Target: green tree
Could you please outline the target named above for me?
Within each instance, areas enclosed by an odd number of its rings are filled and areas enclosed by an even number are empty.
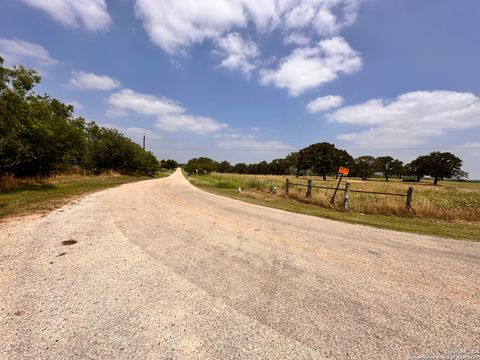
[[[223,161],[218,164],[217,171],[221,173],[227,173],[232,172],[232,165],[227,161]]]
[[[256,165],[256,169],[255,174],[268,174],[269,172],[269,163],[265,162],[267,161],[262,161]]]
[[[289,163],[287,159],[275,159],[270,162],[269,167],[269,172],[270,174],[279,175],[283,175],[287,174]]]
[[[362,156],[355,159],[352,165],[352,175],[358,176],[362,178],[362,180],[366,180],[374,174],[376,169],[376,161],[375,157],[366,155],[368,156]]]
[[[428,175],[434,178],[434,185],[437,185],[439,178],[449,178],[453,177],[455,173],[461,170],[462,160],[453,154],[449,152],[433,152],[428,155],[428,162],[429,168]]]
[[[235,173],[242,174],[246,174],[248,170],[248,165],[244,163],[238,163],[234,165],[232,171]]]
[[[401,178],[405,173],[405,169],[404,164],[403,162],[397,159],[395,159],[390,165],[390,172],[392,176],[396,176]]]
[[[0,56],[0,176],[8,172],[15,173],[20,165],[30,158],[31,145],[25,142],[22,138],[24,135],[28,135],[31,119],[28,99],[34,97],[32,91],[33,87],[39,83],[41,79],[38,73],[33,70],[22,67],[4,68],[4,59]]]
[[[3,60],[0,56],[0,176],[8,173],[17,176],[46,176],[55,171],[65,171],[75,167],[84,166],[95,171],[110,169],[126,172],[141,172],[153,175],[158,167],[158,162],[152,153],[146,152],[138,145],[116,130],[99,127],[93,123],[86,123],[84,119],[73,117],[74,108],[46,95],[40,96],[33,92],[34,87],[40,82],[40,76],[33,70],[18,66],[6,69],[3,65]]]
[[[466,172],[460,169],[458,169],[453,172],[452,178],[458,181],[468,180],[469,176],[470,175]]]
[[[429,169],[430,165],[429,157],[425,155],[418,157],[414,160],[409,163],[405,165],[406,173],[409,175],[416,176],[418,182],[419,181],[420,181],[423,177],[429,173],[430,167]]]
[[[162,160],[160,161],[160,165],[162,169],[172,170],[177,168],[179,166],[178,162],[172,159],[168,159],[166,160]]]
[[[85,142],[83,136],[83,122],[73,117],[73,107],[62,103],[46,95],[38,96],[33,93],[33,87],[40,81],[40,77],[34,70],[25,68],[21,66],[8,69],[3,67],[3,61],[0,57],[0,174],[7,172],[19,176],[38,175],[45,176],[56,170],[63,170],[74,164],[78,164],[85,151]]]
[[[323,142],[321,143],[313,144],[299,151],[298,160],[298,171],[303,171],[310,170],[317,174],[322,176],[325,181],[327,173],[337,173],[338,168],[341,166],[348,166],[353,162],[353,158],[344,150],[337,149],[333,144]]]
[[[197,158],[194,158],[189,160],[185,166],[184,169],[187,173],[192,174],[197,174],[202,175],[215,171],[218,165],[217,162],[209,158],[205,157],[201,157]]]
[[[299,159],[299,152],[293,152],[289,154],[288,154],[286,158],[287,168],[286,173],[289,174],[295,174],[298,179],[298,177],[300,172]]]
[[[400,175],[403,171],[403,162],[390,156],[384,156],[376,159],[376,170],[382,172],[383,176],[384,176],[386,181],[389,181],[389,176]]]

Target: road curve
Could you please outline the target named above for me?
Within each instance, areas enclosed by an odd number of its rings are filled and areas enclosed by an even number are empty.
[[[203,192],[194,187],[178,171],[167,178],[133,183],[93,194],[44,216],[33,216],[0,224],[0,359],[403,359],[416,355],[435,355],[455,351],[474,351],[480,349],[480,243],[452,240],[394,232],[311,217],[253,205]],[[77,242],[71,245],[61,245],[70,239]]]

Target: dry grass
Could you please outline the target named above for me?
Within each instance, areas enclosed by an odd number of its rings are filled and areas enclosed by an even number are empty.
[[[407,183],[396,180],[387,182],[379,180],[364,181],[357,179],[348,178],[352,190],[359,190],[405,194],[411,185],[414,189],[413,211],[409,212],[405,209],[406,198],[404,197],[357,193],[351,192],[350,197],[350,210],[354,213],[364,214],[391,215],[439,220],[456,220],[470,222],[480,222],[480,183],[474,183],[442,182],[438,187],[427,182],[417,183]],[[268,193],[273,187],[277,187],[277,196],[285,197],[285,176],[222,174],[215,173],[206,176],[195,176],[195,181],[201,186],[229,189],[253,190]],[[306,187],[292,185],[288,196],[293,199],[327,208],[331,208],[330,201],[334,190],[326,189],[313,189],[312,200],[305,197]],[[336,186],[337,180],[332,178],[326,181],[313,177],[313,185],[332,187]],[[334,208],[341,210],[343,202],[343,192],[339,190]],[[307,179],[290,177],[291,182],[307,185]],[[341,189],[345,188],[343,183]]]
[[[7,176],[0,177],[0,191],[6,191],[27,186],[32,186],[62,183],[85,179],[99,178],[112,177],[117,177],[122,175],[120,173],[110,170],[102,173],[98,175],[84,175],[80,173],[75,172],[69,173],[55,174],[47,178],[43,177],[36,177],[16,178],[16,177],[7,175]]]

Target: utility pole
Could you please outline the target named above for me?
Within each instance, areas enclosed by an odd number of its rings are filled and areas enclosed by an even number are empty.
[[[143,139],[143,150],[145,150],[145,146],[146,136],[144,132]]]

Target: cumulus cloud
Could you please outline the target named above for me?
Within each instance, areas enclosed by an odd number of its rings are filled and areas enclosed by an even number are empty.
[[[355,21],[357,12],[357,1],[300,1],[289,9],[284,16],[285,27],[290,30],[304,29],[311,26],[318,35],[329,36],[336,34],[343,28],[351,24]],[[338,5],[341,11],[334,11]]]
[[[362,63],[361,59],[357,52],[351,48],[347,42],[341,36],[320,41],[315,47],[297,48],[291,54],[282,60],[276,69],[262,69],[260,82],[264,85],[272,84],[277,87],[287,89],[292,96],[298,96],[310,89],[315,88],[323,84],[331,81],[337,78],[339,73],[350,74],[360,70]]]
[[[108,103],[110,107],[110,115],[121,115],[119,116],[127,115],[128,110],[145,115],[172,114],[180,114],[184,112],[184,109],[177,103],[166,98],[147,94],[142,94],[129,89],[125,89],[121,91],[111,95],[108,100]]]
[[[214,52],[222,54],[220,66],[241,71],[248,77],[263,63],[264,68],[269,61],[261,60],[261,52],[255,38],[263,38],[277,32],[281,34],[284,45],[300,46],[275,69],[263,69],[259,76],[262,84],[270,84],[287,89],[292,95],[297,95],[335,79],[339,73],[349,74],[361,68],[361,60],[357,53],[350,48],[344,39],[335,37],[341,30],[356,20],[359,0],[218,0],[214,1],[196,0],[186,1],[164,0],[136,0],[135,10],[151,40],[170,55],[185,54],[191,46],[209,40],[214,47]],[[317,41],[322,38],[331,38],[312,48],[307,47],[314,37]],[[332,48],[328,45],[340,47],[341,51]],[[274,60],[281,54],[271,54]]]
[[[154,126],[159,129],[170,132],[184,131],[185,132],[192,132],[200,134],[212,133],[228,127],[226,123],[220,123],[208,117],[190,115],[186,111],[179,103],[163,97],[159,97],[152,95],[139,93],[129,89],[125,89],[110,96],[108,100],[109,107],[107,114],[111,116],[125,116],[130,112],[134,112],[143,115],[155,116],[156,120]]]
[[[217,52],[223,59],[220,64],[220,66],[233,70],[237,69],[242,71],[245,75],[250,76],[251,72],[257,67],[256,62],[257,59],[260,54],[256,44],[252,41],[243,39],[238,33],[234,32],[222,37],[218,42]]]
[[[304,34],[296,32],[292,32],[287,35],[283,38],[283,41],[285,45],[295,45],[304,47],[310,44],[311,39],[307,36]]]
[[[154,43],[158,45],[170,54],[174,54],[206,39],[218,39],[223,35],[230,32],[234,29],[246,29],[251,22],[259,32],[264,33],[278,28],[282,31],[296,31],[308,29],[320,36],[330,36],[336,34],[343,28],[353,23],[357,15],[358,0],[312,0],[292,1],[270,0],[220,0],[214,1],[194,0],[190,1],[160,0],[137,0],[135,8],[137,16],[143,21],[145,29]]]
[[[11,65],[30,60],[39,65],[49,65],[56,64],[58,61],[51,57],[48,51],[40,45],[30,42],[17,39],[10,39],[0,38],[0,54],[4,59],[7,64]]]
[[[400,147],[425,143],[430,139],[444,135],[449,131],[460,130],[480,126],[480,98],[471,93],[464,93],[449,91],[417,91],[404,94],[391,101],[380,99],[372,99],[362,104],[344,107],[328,115],[327,119],[331,122],[367,127],[364,131],[341,134],[338,139],[353,142],[359,146],[378,147],[395,145]]]
[[[216,139],[215,145],[220,148],[231,149],[255,150],[260,151],[274,151],[291,150],[291,147],[279,141],[275,140],[269,140],[263,141],[258,139],[257,135],[251,135],[243,134],[239,132],[234,131],[229,133],[215,134],[214,136]]]
[[[107,9],[107,6],[105,0],[23,0],[23,2],[35,8],[42,10],[50,15],[54,19],[63,24],[64,26],[77,28],[82,27],[89,31],[105,30],[109,27],[112,21]]]
[[[334,108],[340,107],[344,101],[343,97],[339,96],[328,95],[328,96],[316,98],[316,99],[308,103],[306,107],[308,112],[311,113],[315,113],[325,111]]]
[[[238,2],[227,0],[219,0],[215,2],[199,1],[191,1],[187,2],[171,0],[137,0],[135,8],[137,16],[143,21],[145,29],[153,42],[170,54],[174,54],[196,43],[200,43],[206,39],[217,39],[223,33],[236,26],[243,26],[247,23],[242,6]]]
[[[69,85],[74,88],[84,90],[110,90],[115,89],[121,86],[120,82],[108,76],[104,75],[98,75],[93,73],[81,71],[74,71],[73,76],[69,81]]]

